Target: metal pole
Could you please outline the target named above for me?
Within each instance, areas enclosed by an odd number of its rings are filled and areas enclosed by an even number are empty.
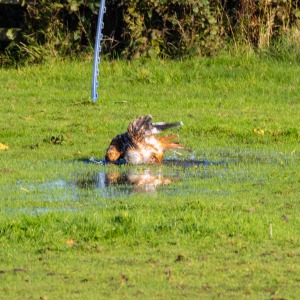
[[[105,0],[101,0],[100,6],[99,9],[98,19],[96,37],[94,51],[94,61],[93,65],[92,84],[92,91],[91,95],[94,102],[98,99],[98,95],[97,90],[99,83],[97,80],[97,78],[99,74],[100,56],[101,48],[101,41],[103,37],[102,30],[104,26],[103,17],[104,14],[106,10],[105,4]]]

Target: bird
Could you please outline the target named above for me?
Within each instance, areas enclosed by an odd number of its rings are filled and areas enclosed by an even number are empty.
[[[152,118],[151,114],[146,116],[141,116],[134,120],[128,125],[127,132],[120,134],[113,138],[109,146],[106,151],[105,160],[109,162],[115,162],[122,159],[126,161],[126,163],[133,164],[161,164],[165,150],[174,149],[186,149],[186,147],[178,143],[173,141],[178,135],[160,136],[156,136],[167,129],[183,126],[182,122],[171,123],[161,122],[152,123]]]

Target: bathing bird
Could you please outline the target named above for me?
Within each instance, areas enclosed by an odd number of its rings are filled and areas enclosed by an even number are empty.
[[[127,128],[127,132],[120,134],[113,138],[106,152],[105,159],[110,162],[114,162],[123,158],[127,163],[134,164],[160,164],[164,156],[165,150],[173,149],[187,149],[177,142],[173,142],[176,137],[177,139],[177,135],[161,136],[156,135],[167,129],[179,127],[183,125],[183,122],[170,123],[162,122],[152,123],[152,115],[147,116],[141,116],[131,122]]]

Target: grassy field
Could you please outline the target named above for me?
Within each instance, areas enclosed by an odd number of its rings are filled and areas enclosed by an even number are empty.
[[[0,69],[0,141],[3,145],[0,155],[0,299],[179,299],[300,299],[300,202],[300,66],[287,59],[277,61],[269,58],[243,54],[182,61],[102,61],[98,102],[93,103],[90,99],[91,60],[50,63],[18,69]],[[102,159],[112,137],[125,131],[129,122],[135,117],[151,113],[155,121],[183,121],[184,126],[178,130],[179,141],[194,151],[175,158],[180,160],[194,158],[208,163],[191,166],[111,166],[87,163],[88,158]],[[157,178],[165,177],[170,184],[157,186],[152,189],[137,187],[132,183],[104,186],[103,179],[128,178],[132,174],[142,175],[148,172]],[[174,158],[173,153],[167,153],[167,158]]]

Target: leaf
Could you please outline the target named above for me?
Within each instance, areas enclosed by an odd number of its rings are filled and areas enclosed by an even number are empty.
[[[79,7],[78,2],[77,4],[77,0],[76,2],[75,0],[71,2],[70,6],[70,10],[74,12],[74,11],[78,11]]]
[[[58,3],[53,3],[52,6],[52,8],[63,8],[64,6],[62,4]]]
[[[8,29],[6,33],[6,35],[10,40],[14,40],[16,36],[16,31],[13,29]]]
[[[193,6],[193,13],[198,14],[199,13],[199,9],[196,5],[194,8]]]
[[[75,244],[75,240],[71,238],[71,239],[66,240],[66,245],[73,246]]]
[[[79,40],[81,36],[81,34],[79,30],[76,30],[74,33],[74,40]]]
[[[210,23],[212,25],[217,23],[216,19],[215,18],[211,16],[211,17],[208,18],[209,25]]]
[[[295,10],[294,13],[295,16],[300,19],[300,10]]]
[[[9,148],[10,147],[4,144],[0,143],[0,150],[8,150]]]
[[[254,130],[253,130],[255,134],[260,135],[264,135],[264,130],[254,128]]]

